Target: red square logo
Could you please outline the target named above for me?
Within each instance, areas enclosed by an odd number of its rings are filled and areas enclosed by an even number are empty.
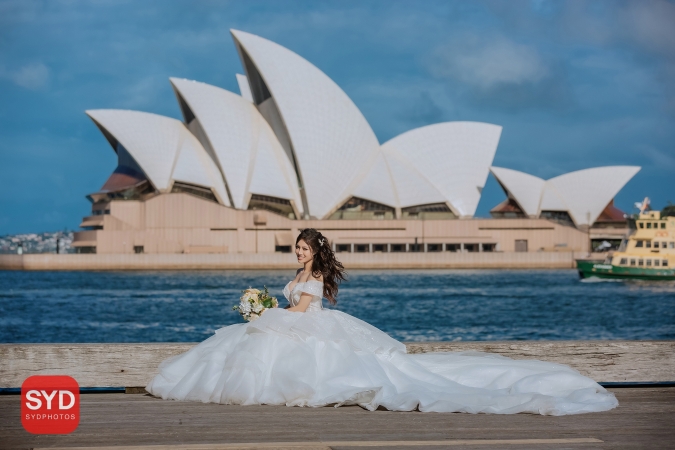
[[[73,432],[79,424],[80,416],[80,406],[79,385],[74,378],[67,376],[42,376],[36,375],[28,378],[22,383],[21,400],[21,418],[24,429],[33,434],[67,434]]]

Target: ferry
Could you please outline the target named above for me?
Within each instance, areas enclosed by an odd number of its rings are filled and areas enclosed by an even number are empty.
[[[636,231],[621,243],[621,247],[612,255],[607,257],[604,261],[582,260],[575,261],[581,278],[628,279],[657,280],[675,280],[675,217],[669,216],[662,218],[659,211],[641,212],[636,220]]]

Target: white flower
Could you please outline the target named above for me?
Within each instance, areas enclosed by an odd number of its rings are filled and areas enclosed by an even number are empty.
[[[247,314],[251,312],[251,305],[250,303],[246,301],[242,301],[239,308],[241,313],[243,314]]]
[[[260,313],[265,309],[261,304],[257,303],[253,306],[252,311],[259,314]]]
[[[261,290],[250,288],[246,290],[245,289],[242,299],[257,301],[259,297],[260,291]]]

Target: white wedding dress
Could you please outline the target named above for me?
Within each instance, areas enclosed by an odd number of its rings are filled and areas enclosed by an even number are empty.
[[[372,411],[381,406],[389,410],[510,414],[524,412],[554,415],[561,415],[611,410],[618,405],[616,398],[591,379],[566,366],[535,360],[514,360],[497,355],[479,352],[407,354],[405,346],[373,326],[340,311],[323,309],[321,300],[323,285],[317,281],[296,284],[291,292],[286,285],[283,293],[294,307],[303,291],[313,296],[306,313],[270,309],[253,322],[232,325],[216,330],[215,334],[185,353],[161,362],[158,373],[145,389],[152,394],[167,399],[246,405],[262,404],[295,406],[358,405]]]

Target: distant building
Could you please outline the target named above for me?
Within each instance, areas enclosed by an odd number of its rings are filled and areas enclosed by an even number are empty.
[[[581,228],[597,223],[603,211],[617,221],[613,238],[626,226],[611,207],[612,198],[639,168],[601,168],[569,174],[546,181],[508,169],[491,168],[509,198],[491,213],[500,219],[470,220],[474,215],[500,139],[501,126],[474,122],[445,122],[411,130],[381,145],[363,115],[345,93],[318,68],[284,47],[249,33],[231,31],[246,75],[237,75],[241,95],[199,82],[170,78],[184,121],[143,112],[119,110],[94,110],[86,111],[118,155],[118,166],[99,191],[91,194],[92,215],[84,219],[73,244],[81,252],[112,253],[198,253],[290,251],[296,231],[308,226],[325,229],[337,251],[518,251],[571,249],[582,251],[588,249],[588,236]],[[521,218],[518,224],[507,217]]]

